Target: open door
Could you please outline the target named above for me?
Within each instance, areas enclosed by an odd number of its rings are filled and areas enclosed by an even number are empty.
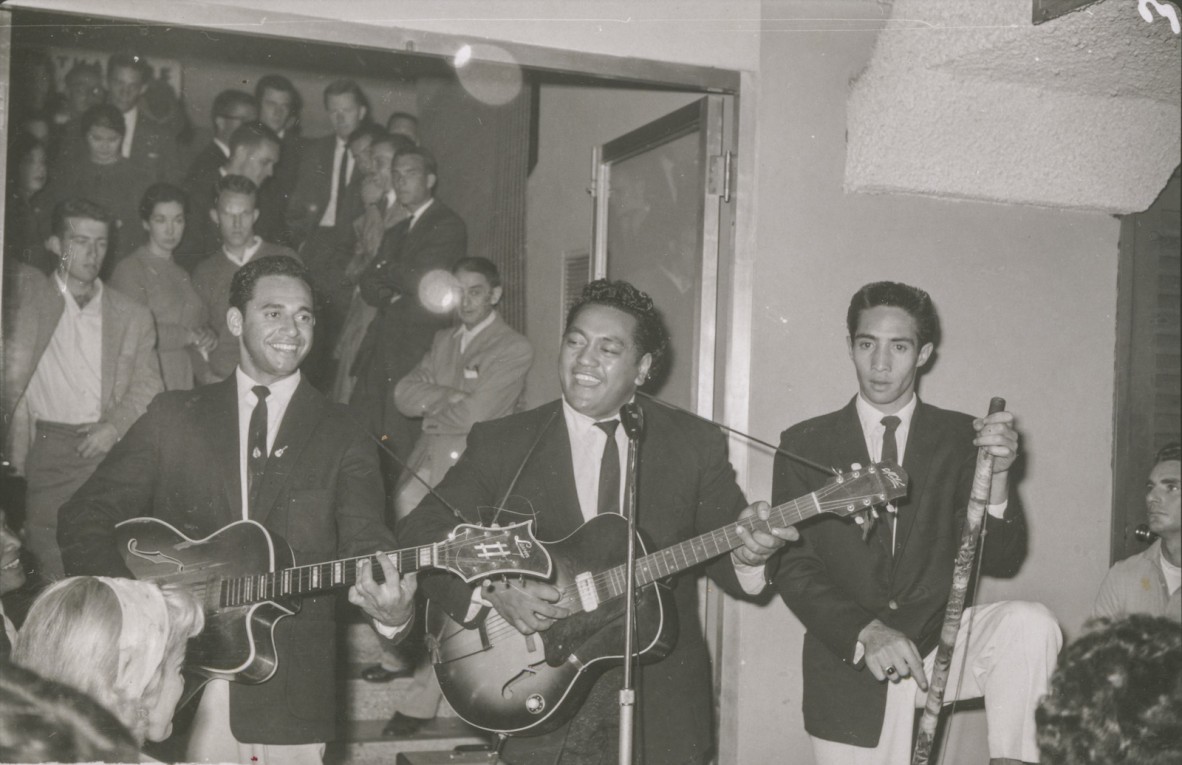
[[[664,317],[671,341],[671,362],[664,378],[646,386],[647,393],[708,418],[721,417],[721,402],[716,400],[716,387],[723,378],[722,360],[726,359],[726,337],[718,335],[719,318],[726,315],[734,252],[733,161],[737,144],[734,97],[709,95],[596,148],[594,155],[595,212],[591,270],[594,278],[625,279],[649,294]],[[705,577],[699,587],[700,616],[713,666],[716,720],[721,718],[718,698],[722,685],[723,594]]]
[[[715,343],[720,263],[729,262],[733,241],[729,225],[729,168],[733,152],[725,128],[729,96],[707,96],[596,148],[595,157],[595,215],[592,270],[595,278],[625,279],[649,294],[662,313],[671,339],[671,353],[666,376],[653,382],[647,392],[710,418],[714,412]]]

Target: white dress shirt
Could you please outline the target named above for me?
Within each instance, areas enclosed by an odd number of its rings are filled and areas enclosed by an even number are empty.
[[[433,197],[427,199],[423,204],[411,213],[410,222],[408,225],[408,231],[413,228],[424,212],[433,204],[434,200]]]
[[[346,162],[346,187],[351,180],[354,168],[354,161],[351,154],[347,148],[346,142],[338,137],[334,154],[330,186],[330,196],[319,224],[321,226],[334,226],[336,222],[336,214],[339,198],[338,181],[342,162]]]
[[[36,419],[68,424],[96,423],[101,419],[103,286],[99,279],[93,285],[94,294],[84,307],[80,307],[57,272],[50,281],[62,296],[64,303],[63,312],[28,384],[26,396],[30,415]]]
[[[460,338],[460,354],[464,353],[470,342],[485,329],[492,324],[496,317],[496,312],[492,311],[487,317],[470,330],[462,323],[452,336]]]
[[[226,257],[233,263],[239,267],[241,267],[251,260],[261,247],[263,240],[257,234],[247,245],[240,257],[233,254],[223,245],[223,251]]]
[[[258,398],[251,389],[260,384],[248,376],[239,365],[235,372],[238,398],[239,452],[241,494],[243,519],[249,519],[248,456],[249,422],[254,409],[258,402]],[[276,450],[275,441],[287,408],[302,376],[298,370],[291,375],[267,386],[271,392],[266,400],[268,417],[267,428],[267,454],[272,455]],[[278,450],[286,449],[286,445],[280,444]]]
[[[123,114],[125,123],[125,132],[121,148],[121,153],[124,158],[130,158],[131,154],[131,149],[138,120],[138,105]]]

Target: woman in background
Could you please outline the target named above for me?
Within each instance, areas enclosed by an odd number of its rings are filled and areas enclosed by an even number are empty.
[[[184,687],[181,671],[188,639],[198,634],[204,626],[203,613],[196,599],[186,591],[162,588],[150,582],[102,577],[71,577],[52,584],[34,602],[13,646],[12,662],[38,673],[42,677],[69,685],[90,695],[125,724],[139,746],[146,740],[161,741],[171,735],[173,714]]]
[[[166,183],[157,183],[147,189],[140,203],[139,213],[148,241],[118,263],[111,279],[111,287],[149,308],[154,318],[157,335],[157,349],[165,390],[188,390],[194,386],[192,353],[208,354],[217,343],[217,336],[210,326],[204,303],[193,288],[188,273],[173,260],[173,253],[184,234],[187,197],[181,189]]]
[[[109,233],[107,257],[103,273],[104,278],[110,274],[116,262],[133,251],[146,238],[141,227],[136,224],[138,203],[150,181],[144,170],[124,157],[121,152],[126,126],[122,113],[111,104],[101,104],[87,110],[80,119],[79,129],[86,147],[86,156],[81,158],[69,153],[64,154],[52,167],[49,181],[44,191],[43,213],[40,220],[42,242],[51,235],[51,214],[58,202],[70,198],[85,198],[102,206],[115,217],[115,225]]]
[[[43,141],[26,134],[20,134],[12,142],[9,149],[9,159],[16,171],[7,175],[7,205],[5,211],[4,257],[7,263],[17,261],[31,265],[46,273],[52,270],[57,260],[45,249],[43,241],[39,240],[38,220],[44,195],[40,193],[48,181],[47,149]]]

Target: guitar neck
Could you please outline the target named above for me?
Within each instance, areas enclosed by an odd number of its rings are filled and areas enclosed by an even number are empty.
[[[741,525],[750,531],[759,530],[771,533],[769,528],[790,526],[814,516],[823,511],[815,492],[771,508],[768,521],[763,521],[755,517],[743,522],[736,522],[648,555],[637,560],[636,571],[637,586],[642,586],[672,575],[735,549],[744,544],[737,531]],[[613,586],[618,579],[620,589],[624,586],[624,566],[615,567],[620,575],[608,577]]]
[[[377,559],[381,555],[393,562],[400,575],[435,566],[435,544],[420,547],[372,554],[358,557],[292,567],[269,573],[225,579],[221,581],[220,607],[241,606],[284,597],[304,596],[352,585],[356,582],[360,563],[368,560],[374,580],[380,583],[385,581],[384,573]]]

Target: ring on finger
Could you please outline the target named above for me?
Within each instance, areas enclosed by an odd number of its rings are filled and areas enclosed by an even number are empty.
[[[883,670],[885,675],[892,675],[897,673],[896,668],[892,665],[887,667]]]

